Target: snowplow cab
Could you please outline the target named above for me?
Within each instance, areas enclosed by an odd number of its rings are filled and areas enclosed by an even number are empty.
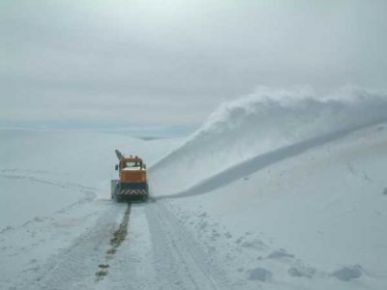
[[[119,171],[119,180],[112,180],[112,198],[117,201],[144,201],[148,199],[149,194],[148,190],[147,175],[146,167],[142,159],[137,156],[124,157],[117,149],[116,154],[120,162],[116,165],[115,169]]]
[[[136,156],[136,157],[131,158],[126,158],[122,160],[120,160],[119,165],[119,173],[120,181],[123,183],[142,183],[146,182],[146,172],[142,159],[141,159]]]

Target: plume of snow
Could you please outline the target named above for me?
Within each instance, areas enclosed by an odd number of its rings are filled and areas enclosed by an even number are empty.
[[[165,157],[151,169],[153,185],[164,194],[172,194],[188,188],[203,180],[247,159],[290,145],[337,131],[380,122],[387,121],[387,94],[369,91],[364,89],[345,87],[326,95],[319,95],[309,88],[300,88],[288,90],[276,90],[260,87],[252,94],[221,105],[216,111],[211,114],[201,128],[194,133],[180,148]],[[171,182],[171,172],[177,173]]]

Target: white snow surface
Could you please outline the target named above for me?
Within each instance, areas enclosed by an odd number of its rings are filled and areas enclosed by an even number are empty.
[[[304,88],[278,91],[265,88],[260,88],[253,94],[223,105],[210,116],[205,124],[183,145],[156,164],[152,169],[152,185],[158,189],[157,194],[164,195],[178,194],[203,181],[239,163],[266,153],[315,138],[335,138],[331,134],[337,133],[337,138],[349,132],[371,124],[387,121],[387,94],[377,93],[350,87],[345,87],[326,95],[317,95],[313,90]],[[325,140],[317,140],[316,146]],[[172,174],[174,178],[168,178]]]
[[[171,210],[177,211],[182,222],[208,250],[218,258],[217,265],[225,265],[226,276],[242,289],[385,289],[387,285],[387,234],[385,230],[387,219],[387,125],[379,125],[355,132],[341,139],[310,150],[298,156],[288,158],[240,178],[232,183],[227,183],[227,175],[223,180],[225,185],[204,194],[194,194],[190,197],[168,199]]]
[[[148,141],[112,134],[58,131],[0,130],[0,247],[2,258],[0,262],[0,289],[214,289],[367,289],[384,290],[387,286],[387,209],[387,115],[385,95],[360,90],[346,89],[325,97],[317,97],[309,90],[279,92],[267,90],[224,106],[212,115],[207,123],[186,141],[169,139]],[[141,156],[148,165],[156,164],[150,170],[151,192],[154,199],[144,204],[116,204],[110,200],[109,180],[116,177],[114,149],[120,149],[123,153]]]

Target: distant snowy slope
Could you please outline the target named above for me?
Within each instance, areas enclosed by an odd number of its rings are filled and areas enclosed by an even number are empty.
[[[179,193],[239,163],[266,153],[313,139],[322,140],[338,137],[342,133],[387,120],[387,95],[369,92],[364,90],[346,88],[326,96],[318,96],[309,90],[276,91],[265,89],[261,89],[252,95],[224,105],[212,114],[202,128],[197,131],[185,144],[156,164],[151,170],[151,176],[152,188],[157,188],[156,195],[166,195]]]
[[[169,139],[145,141],[125,135],[90,132],[86,131],[34,130],[10,129],[0,129],[0,136],[0,158],[0,170],[30,171],[51,174],[53,178],[70,180],[96,187],[109,187],[110,178],[116,175],[114,164],[118,161],[113,149],[119,149],[125,154],[134,154],[143,157],[148,166],[151,165],[175,146],[181,141],[174,139]]]

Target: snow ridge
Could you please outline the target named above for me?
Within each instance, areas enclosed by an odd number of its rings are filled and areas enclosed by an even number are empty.
[[[303,88],[288,90],[274,90],[266,88],[260,88],[253,94],[222,105],[213,113],[209,117],[202,127],[197,131],[179,148],[164,158],[151,168],[152,184],[163,195],[174,194],[187,189],[235,165],[254,157],[305,141],[332,133],[382,122],[387,120],[387,94],[373,92],[363,89],[346,87],[326,95],[320,95],[307,88]],[[169,178],[173,172],[174,179]]]

